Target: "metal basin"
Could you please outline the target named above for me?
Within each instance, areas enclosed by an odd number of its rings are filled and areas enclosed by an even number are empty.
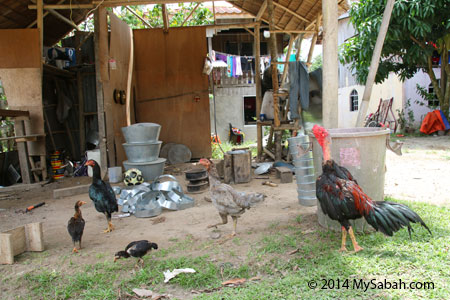
[[[134,215],[137,217],[143,218],[148,217],[153,217],[158,215],[162,213],[162,208],[158,201],[160,198],[164,198],[164,197],[161,193],[153,191],[146,193],[137,203],[136,202]]]
[[[156,177],[160,176],[163,172],[166,159],[162,158],[158,158],[157,160],[150,162],[139,163],[135,163],[128,161],[129,160],[123,162],[123,163],[125,170],[128,170],[132,168],[136,168],[140,170],[143,174],[144,180],[149,181],[153,181]]]
[[[152,123],[137,123],[126,127],[122,127],[121,129],[127,143],[140,143],[152,141],[156,142],[158,140],[161,128],[160,124]]]
[[[124,148],[129,162],[136,163],[145,162],[149,162],[157,160],[162,142],[158,141],[154,142],[136,143],[123,143]]]

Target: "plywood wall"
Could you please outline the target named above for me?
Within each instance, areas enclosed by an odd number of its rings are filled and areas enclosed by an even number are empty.
[[[122,127],[127,126],[126,121],[126,106],[119,103],[115,103],[113,97],[114,90],[127,90],[127,80],[129,75],[128,70],[131,50],[132,36],[131,30],[127,24],[119,19],[112,13],[108,13],[110,21],[109,44],[108,41],[108,30],[101,30],[100,42],[99,46],[101,66],[101,76],[103,84],[104,107],[106,120],[108,154],[110,166],[120,166],[123,161],[127,159],[122,145],[125,141],[121,131]],[[100,26],[107,26],[106,14],[101,16]]]
[[[202,73],[205,57],[207,52],[205,27],[183,27],[181,28],[170,28],[168,32],[164,34],[163,29],[146,29],[134,30],[134,48],[136,83],[137,87],[136,98],[136,114],[137,122],[151,122],[162,125],[160,139],[165,143],[169,142],[182,143],[189,147],[195,158],[211,156],[210,137],[209,99],[208,90],[208,77]]]
[[[0,32],[0,76],[10,109],[25,110],[29,111],[31,124],[26,130],[26,134],[44,134],[44,124],[42,100],[42,88],[41,53],[39,43],[39,31],[36,29],[2,29]],[[28,143],[28,150],[30,155],[45,155],[45,141]]]

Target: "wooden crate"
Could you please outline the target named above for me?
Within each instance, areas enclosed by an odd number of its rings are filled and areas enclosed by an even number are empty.
[[[7,231],[0,233],[0,264],[14,264],[14,256],[18,255],[26,251],[43,251],[44,249],[42,222],[36,223],[30,223],[20,227]]]

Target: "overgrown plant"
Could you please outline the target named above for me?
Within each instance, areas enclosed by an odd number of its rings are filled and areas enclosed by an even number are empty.
[[[414,111],[411,108],[411,99],[407,99],[407,100],[404,107],[400,110],[398,109],[396,110],[398,115],[399,116],[398,121],[402,130],[406,130],[409,128],[413,128],[415,119],[414,115]]]

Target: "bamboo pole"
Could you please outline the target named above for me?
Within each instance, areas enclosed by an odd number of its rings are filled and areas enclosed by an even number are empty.
[[[300,34],[298,39],[297,46],[296,61],[299,61],[300,57],[301,49],[301,45],[303,41],[304,34]]]
[[[280,33],[297,34],[302,34],[300,33],[309,34],[313,34],[317,31],[313,30],[270,30],[270,33]]]
[[[181,25],[182,27],[192,15],[198,7],[199,7],[200,3],[197,3],[197,4],[192,10],[189,14],[184,20]],[[215,19],[215,12],[214,14],[214,21]],[[214,22],[215,24],[215,21]]]
[[[278,100],[278,96],[276,95],[278,91],[278,87],[277,64],[276,65],[277,56],[276,33],[270,35],[269,44],[270,53],[271,57],[272,77],[273,94],[274,102],[273,100],[274,110],[274,125],[278,127],[280,124],[279,113]],[[273,0],[268,0],[269,26],[270,29],[273,30],[274,24],[274,13],[273,15],[274,9]]]
[[[135,16],[143,22],[143,24],[144,24],[150,28],[153,28],[145,19],[140,16],[133,10],[127,6],[125,6],[126,9]]]
[[[303,17],[297,13],[286,7],[279,3],[275,2],[273,2],[273,5],[278,7],[284,10],[294,16],[302,21],[310,23],[309,22],[311,21]]]
[[[290,37],[288,49],[286,59],[286,63],[283,72],[282,77],[281,84],[282,86],[285,81],[286,80],[289,67],[289,61],[293,46],[294,43],[298,36],[296,37],[294,37],[291,33]]]
[[[163,4],[162,7],[162,12],[164,28],[164,32],[166,32],[167,34],[169,27],[169,22],[168,18],[167,9],[165,4]]]
[[[261,112],[262,101],[261,88],[261,83],[260,60],[260,25],[258,22],[254,29],[254,39],[255,73],[255,77],[256,99],[256,116],[258,120]],[[257,145],[258,159],[261,158],[263,152],[262,141],[262,126],[257,122]]]
[[[264,0],[264,1],[261,6],[255,18],[256,21],[260,21],[262,17],[262,16],[266,10],[267,8],[267,0]]]
[[[395,1],[396,0],[388,0],[384,11],[379,33],[377,38],[368,74],[362,99],[360,108],[355,126],[358,127],[362,127],[364,122],[365,116],[369,107],[371,94],[377,71],[379,64],[382,49],[389,25],[390,19]]]
[[[40,51],[40,57],[42,57],[43,51],[43,33],[44,29],[43,24],[43,0],[37,0],[37,28],[39,29],[39,33]],[[41,68],[41,73],[42,71],[42,66]]]

